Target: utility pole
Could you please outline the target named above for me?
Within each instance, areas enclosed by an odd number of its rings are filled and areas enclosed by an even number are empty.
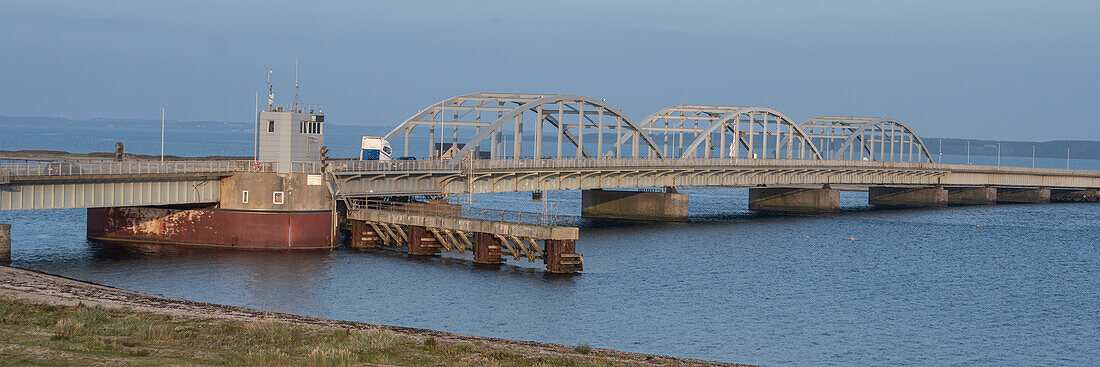
[[[939,150],[938,154],[939,158],[939,163],[942,163],[942,138],[940,138],[939,141]]]
[[[969,164],[971,163],[970,158],[970,141],[967,141],[967,164]]]
[[[1035,163],[1036,149],[1035,145],[1033,143],[1032,165],[1033,169],[1035,167]]]
[[[165,117],[165,107],[162,107],[162,113],[161,136],[161,149],[160,160],[162,164],[164,161],[164,145]]]
[[[1066,168],[1069,169],[1070,167],[1070,148],[1067,147],[1066,149],[1067,153],[1067,159]]]
[[[997,165],[1000,166],[1001,164],[1001,144],[1002,143],[998,142],[997,147]]]

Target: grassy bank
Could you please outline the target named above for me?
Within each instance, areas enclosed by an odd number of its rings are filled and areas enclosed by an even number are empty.
[[[273,366],[296,365],[319,366],[378,365],[518,366],[607,366],[630,365],[630,361],[587,355],[588,347],[575,347],[575,356],[552,355],[531,356],[471,343],[445,343],[431,337],[417,339],[381,330],[353,330],[329,327],[308,327],[269,320],[239,321],[170,316],[125,310],[108,310],[83,306],[70,307],[33,304],[19,301],[0,301],[0,366],[31,365],[230,365]]]

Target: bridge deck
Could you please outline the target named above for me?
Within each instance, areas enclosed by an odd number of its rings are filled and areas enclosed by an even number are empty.
[[[739,187],[831,185],[853,187],[891,186],[976,186],[1063,189],[1100,189],[1100,171],[906,162],[799,159],[696,158],[584,158],[580,159],[520,159],[466,160],[454,167],[446,160],[398,161],[331,160],[326,167],[342,197],[358,197],[433,194],[441,195],[552,190],[608,189],[677,186]],[[243,161],[166,161],[135,161],[0,163],[0,210],[76,208],[105,206],[159,205],[218,202],[217,179],[239,172],[277,172],[276,163]],[[294,162],[291,172],[322,173],[321,165],[316,162]]]
[[[341,194],[347,196],[379,196],[391,193],[418,193],[453,194],[550,190],[603,189],[675,186],[710,186],[735,187],[826,185],[843,185],[851,187],[888,186],[987,186],[1033,188],[1079,189],[1100,188],[1100,171],[906,162],[775,159],[714,158],[626,158],[622,159],[530,159],[465,161],[455,169],[449,169],[447,161],[339,162],[333,171],[339,181]]]

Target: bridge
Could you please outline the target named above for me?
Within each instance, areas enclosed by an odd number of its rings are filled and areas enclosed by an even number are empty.
[[[340,219],[353,221],[357,245],[374,243],[405,246],[411,251],[464,250],[480,242],[500,241],[512,248],[496,252],[534,259],[554,258],[556,269],[579,269],[570,238],[560,237],[561,229],[516,226],[497,230],[475,230],[490,225],[377,209],[355,204],[356,200],[428,195],[434,197],[488,193],[582,190],[583,217],[658,220],[681,220],[687,217],[687,196],[676,189],[687,187],[726,187],[750,189],[749,209],[793,213],[836,211],[839,207],[838,190],[867,190],[870,205],[912,207],[1065,201],[1096,201],[1100,194],[1100,171],[936,163],[915,130],[900,120],[876,117],[824,116],[798,123],[773,108],[747,106],[675,105],[636,121],[602,99],[574,95],[477,93],[449,98],[419,110],[384,136],[403,155],[416,160],[370,161],[339,159],[282,162],[228,161],[87,161],[0,163],[0,210],[200,205],[220,210],[332,212],[333,232]],[[544,255],[534,239],[563,250]],[[287,228],[286,242],[291,247],[293,229]],[[283,205],[283,194],[299,201]],[[231,246],[241,241],[234,233]]]
[[[400,152],[422,160],[386,162],[340,161],[330,167],[341,196],[444,195],[557,190],[591,190],[699,186],[746,187],[760,194],[750,205],[752,209],[796,212],[836,210],[835,188],[868,191],[871,204],[891,206],[930,206],[1048,201],[1053,189],[1056,201],[1094,197],[1099,184],[1097,171],[946,164],[935,163],[924,142],[910,126],[896,119],[874,117],[824,116],[798,123],[772,108],[743,106],[679,105],[665,108],[637,122],[603,100],[572,95],[477,93],[450,98],[423,108],[386,135],[387,140],[403,142]],[[414,149],[417,140],[427,149]],[[686,208],[674,216],[686,216]]]

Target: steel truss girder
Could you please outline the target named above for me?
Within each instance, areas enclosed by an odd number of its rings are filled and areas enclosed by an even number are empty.
[[[750,137],[759,133],[763,139],[775,135],[775,147],[771,151],[773,157],[783,156],[782,149],[787,149],[787,158],[794,158],[789,137],[794,137],[802,143],[798,146],[800,158],[809,155],[810,159],[821,159],[819,150],[797,124],[780,112],[766,107],[682,105],[665,108],[647,117],[641,124],[644,130],[649,133],[660,132],[665,136],[665,148],[668,147],[669,132],[678,134],[679,143],[672,141],[673,145],[680,145],[682,158],[695,157],[700,145],[707,144],[708,149],[703,156],[709,156],[709,148],[715,146],[711,140],[715,132],[720,132],[717,157],[727,157],[725,141],[727,133],[731,135],[731,143],[737,144],[746,149],[748,158],[754,158],[756,149],[752,141],[742,139],[746,136]],[[746,123],[751,126],[760,125],[761,131],[739,129],[739,124]],[[696,134],[684,148],[684,133]],[[761,158],[766,158],[769,152],[765,139]],[[693,121],[695,126],[687,128],[687,121]],[[666,127],[658,126],[658,121],[664,120]],[[774,122],[774,132],[768,130],[768,126]],[[616,146],[620,146],[625,140],[616,141]],[[703,127],[698,126],[701,120],[707,125]],[[787,132],[782,132],[781,128],[786,128]],[[784,140],[783,135],[787,135],[788,139]],[[764,118],[758,119],[758,114]],[[676,121],[674,126],[670,121]]]
[[[217,203],[220,199],[220,181],[216,179],[170,179],[162,180],[116,179],[112,180],[84,181],[74,180],[58,181],[14,182],[0,185],[0,210],[57,209],[133,206]]]
[[[933,159],[922,139],[906,124],[895,119],[871,117],[825,116],[811,119],[801,124],[802,129],[808,131],[811,138],[822,140],[842,140],[840,147],[831,151],[832,159],[844,159],[847,151],[847,158],[853,160],[865,158],[876,161],[882,160],[875,157],[876,147],[876,142],[881,145],[877,150],[881,157],[885,157],[886,148],[889,143],[889,161],[904,161],[906,146],[910,146],[909,155],[909,161],[913,161],[912,147],[916,147],[921,158],[921,162],[932,163]],[[853,146],[858,142],[861,156],[857,158],[852,154]],[[899,144],[900,154],[894,160],[895,142]],[[881,140],[875,137],[881,135]],[[867,157],[862,153],[868,153]]]
[[[535,146],[533,150],[537,158],[542,155],[542,123],[548,121],[558,132],[558,155],[560,159],[563,138],[576,149],[578,157],[591,157],[583,143],[583,130],[587,128],[601,129],[601,133],[619,132],[626,131],[628,136],[637,136],[654,153],[652,157],[664,157],[657,151],[656,144],[631,119],[616,108],[603,101],[584,96],[516,93],[475,93],[467,95],[456,96],[434,104],[418,112],[388,133],[384,138],[392,141],[404,132],[406,144],[404,148],[408,152],[409,135],[416,126],[429,126],[432,150],[429,155],[440,153],[435,151],[435,126],[452,127],[452,141],[456,140],[458,127],[475,127],[479,130],[449,161],[448,167],[456,167],[464,156],[470,155],[488,138],[491,145],[490,151],[494,158],[506,156],[509,150],[500,140],[508,138],[503,134],[505,127],[511,126],[513,135],[511,157],[516,160],[522,157],[523,137],[521,130],[523,114],[529,112],[537,113]],[[578,122],[559,121],[555,114],[562,118],[567,115],[582,116]],[[496,113],[491,122],[482,121],[482,112]],[[602,122],[605,116],[616,121],[614,125]],[[451,113],[451,121],[444,121],[446,113]],[[558,105],[552,109],[542,109],[548,105]],[[468,121],[471,113],[475,115],[475,121]],[[572,132],[570,128],[577,129],[577,136]],[[441,138],[447,132],[440,130]],[[598,116],[599,120],[593,120],[592,116]]]

